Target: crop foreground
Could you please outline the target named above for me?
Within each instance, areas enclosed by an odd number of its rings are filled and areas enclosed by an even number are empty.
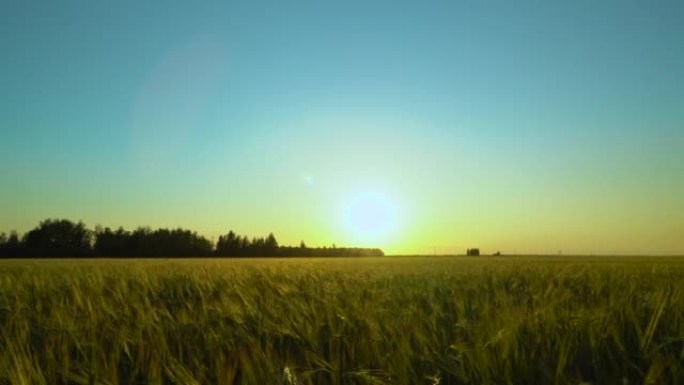
[[[684,259],[657,257],[545,258],[387,257],[352,259],[39,260],[0,262],[0,384],[497,384],[684,384]]]

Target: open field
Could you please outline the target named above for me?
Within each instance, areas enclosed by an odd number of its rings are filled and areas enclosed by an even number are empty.
[[[652,257],[543,258],[387,257],[355,259],[123,260],[8,260],[0,262],[0,384],[501,384],[684,384],[684,258]]]

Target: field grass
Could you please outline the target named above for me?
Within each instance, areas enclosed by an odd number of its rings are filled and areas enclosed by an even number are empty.
[[[431,257],[387,258],[362,259],[118,260],[0,261],[0,384],[463,384],[684,384],[684,258],[654,258]]]

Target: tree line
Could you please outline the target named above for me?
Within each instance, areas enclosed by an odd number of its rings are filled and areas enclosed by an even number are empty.
[[[193,231],[181,228],[173,229],[160,228],[155,230],[145,227],[139,227],[131,232],[120,227],[115,230],[98,226],[93,230],[88,229],[83,222],[75,223],[66,219],[48,219],[40,222],[38,226],[21,236],[15,230],[8,234],[0,233],[0,258],[50,258],[73,257],[136,257],[159,258],[188,257],[343,257],[382,256],[384,252],[377,248],[335,247],[309,247],[302,241],[299,246],[280,246],[272,233],[265,237],[253,237],[241,236],[231,231],[219,237],[216,243]]]

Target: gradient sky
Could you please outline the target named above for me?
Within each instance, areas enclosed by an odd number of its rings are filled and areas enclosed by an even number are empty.
[[[274,232],[281,244],[340,245],[381,246],[387,253],[463,253],[468,246],[511,253],[684,253],[684,2],[678,1],[292,1],[207,2],[137,1],[9,1],[0,5],[0,231],[26,231],[47,217],[63,217],[106,226],[188,227],[213,238],[230,229],[252,236]]]

